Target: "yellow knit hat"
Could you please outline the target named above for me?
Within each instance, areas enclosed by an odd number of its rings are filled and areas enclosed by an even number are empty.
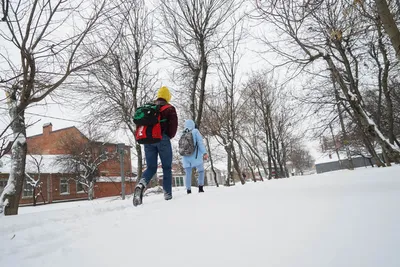
[[[171,95],[169,90],[166,86],[162,86],[159,90],[157,94],[157,98],[161,98],[167,101],[167,103],[169,103],[171,99]]]

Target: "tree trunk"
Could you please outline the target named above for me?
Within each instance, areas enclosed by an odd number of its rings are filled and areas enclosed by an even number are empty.
[[[40,191],[40,196],[42,197],[43,203],[44,204],[46,204],[46,202],[41,188]]]
[[[192,120],[197,123],[196,118],[196,96],[197,86],[200,74],[200,69],[195,69],[191,71],[193,71],[192,84],[191,94],[190,96],[191,98],[190,109],[192,117]]]
[[[248,159],[244,155],[244,153],[242,145],[235,139],[235,140],[239,147],[240,153],[242,154],[247,166],[250,170],[252,174],[252,178],[254,179],[251,179],[255,182],[257,181],[255,177],[254,171]],[[254,158],[253,161],[254,163]]]
[[[374,165],[372,161],[372,158],[368,158],[368,160],[371,166],[374,167]]]
[[[333,75],[335,79],[338,83],[344,94],[349,102],[352,109],[354,113],[354,116],[359,125],[365,132],[367,134],[376,139],[382,148],[386,149],[389,157],[397,161],[400,161],[400,149],[391,144],[383,135],[371,118],[367,114],[367,113],[362,106],[359,99],[352,94],[349,90],[347,86],[336,67],[329,55],[323,57],[327,62]],[[379,160],[383,165],[382,161]]]
[[[282,150],[282,162],[284,170],[285,176],[287,178],[289,178],[290,177],[286,162],[287,162],[287,153],[286,155],[287,150],[285,149],[287,149],[283,140],[285,139],[283,137],[281,142]]]
[[[333,142],[335,147],[335,151],[337,155],[339,163],[341,169],[343,169],[342,163],[338,149],[336,146],[336,140],[334,135],[333,130],[331,123],[329,123],[329,127],[331,132]]]
[[[36,199],[37,201],[36,194],[36,187],[33,187],[33,206],[36,206]]]
[[[254,155],[256,156],[260,163],[263,169],[265,174],[267,174],[268,173],[263,161],[261,157],[248,141],[242,137],[241,139],[245,142],[248,148],[250,149],[253,154]],[[261,180],[264,181],[261,175],[259,176],[261,176]],[[258,164],[255,164],[257,165],[257,169],[258,167],[259,169]]]
[[[257,179],[256,179],[254,170],[250,164],[248,164],[248,168],[250,169],[252,176],[252,180],[255,182],[257,182]]]
[[[24,109],[17,108],[15,101],[9,105],[11,105],[10,112],[10,116],[13,122],[11,126],[15,141],[12,146],[11,162],[11,166],[10,174],[7,185],[4,189],[0,198],[0,213],[7,215],[18,215],[18,208],[25,177],[25,170],[27,150],[26,137],[26,130],[24,114]]]
[[[275,171],[275,178],[280,178],[282,177],[283,169],[281,165],[280,166],[279,153],[280,155],[279,146],[279,140],[278,142],[275,133],[273,120],[271,114],[270,106],[269,105],[267,110],[268,112],[270,131],[270,138],[272,145],[272,160],[274,165]],[[279,172],[278,169],[278,164],[279,166]]]
[[[206,84],[207,73],[208,69],[208,65],[207,58],[205,50],[206,49],[205,45],[204,40],[200,40],[200,44],[201,62],[201,72],[200,83],[200,87],[199,102],[198,100],[199,106],[196,121],[198,127],[200,128],[203,110]]]
[[[272,178],[272,165],[271,156],[269,151],[267,147],[267,151],[268,161],[267,160],[268,168],[268,180],[271,180]]]
[[[232,185],[230,184],[231,178],[234,181],[232,173],[233,173],[232,170],[232,158],[231,153],[229,148],[226,148],[227,156],[227,165],[228,173],[227,182],[227,186],[228,186]]]
[[[232,141],[231,144],[232,157],[234,168],[236,171],[239,177],[240,181],[242,185],[245,184],[245,181],[241,174],[241,170],[240,169],[239,164],[236,153],[233,143]]]
[[[267,146],[268,156],[268,164],[270,169],[270,173],[269,177],[272,178],[272,171],[271,160],[274,168],[275,176],[274,178],[277,179],[278,177],[278,170],[276,160],[274,155],[275,149],[275,147],[271,132],[272,130],[273,129],[269,128],[266,133],[267,135],[267,140],[269,140],[269,142],[265,142],[266,146]],[[272,126],[268,124],[268,127],[272,127]]]
[[[212,169],[214,181],[217,187],[219,187],[219,184],[217,178],[217,174],[214,167],[212,154],[211,151],[210,145],[209,138],[204,138],[206,139],[207,149],[209,156],[211,167],[211,171]]]
[[[383,159],[386,164],[386,166],[391,166],[391,162],[390,159],[387,154],[385,150],[386,149],[382,149],[382,153]]]
[[[388,127],[388,135],[389,141],[393,146],[395,138],[394,129],[394,124],[393,103],[391,97],[390,91],[388,87],[388,78],[389,74],[390,62],[388,58],[386,49],[382,41],[383,35],[382,37],[381,29],[378,25],[379,40],[378,38],[379,47],[380,51],[381,51],[384,62],[384,66],[381,79],[381,84],[383,92],[384,93],[387,107]],[[379,123],[378,125],[378,129],[382,129],[380,128],[379,127]]]
[[[262,177],[260,169],[258,165],[257,164],[257,169],[260,176],[260,178],[263,182],[264,181],[263,177]]]
[[[337,108],[338,110],[338,115],[342,132],[343,139],[342,142],[345,147],[346,151],[346,153],[349,164],[348,168],[351,170],[354,170],[354,166],[349,147],[348,143],[348,139],[347,132],[345,126],[341,108],[340,107],[341,104],[340,103],[339,93],[336,87],[336,83],[334,78],[332,76],[332,81],[334,89]]]
[[[278,137],[277,139],[275,134],[274,133],[273,137],[275,141],[274,140],[276,151],[275,149],[275,154],[277,161],[277,163],[279,167],[279,176],[280,178],[284,178],[286,175],[285,176],[285,171],[283,166],[280,149]]]
[[[380,167],[384,166],[384,163],[383,163],[378,155],[375,150],[373,146],[373,145],[369,139],[369,138],[362,130],[363,140],[363,141],[368,151],[375,160],[378,167]]]
[[[88,200],[93,200],[94,194],[94,182],[92,181],[89,182],[88,195]]]
[[[396,53],[398,60],[400,60],[400,32],[398,27],[397,26],[393,16],[390,11],[386,0],[375,0],[375,1],[380,19],[386,32],[390,39],[393,47]]]

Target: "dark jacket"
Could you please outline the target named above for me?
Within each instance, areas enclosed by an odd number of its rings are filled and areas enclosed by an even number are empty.
[[[161,120],[165,119],[168,121],[164,122],[161,122],[161,126],[162,132],[166,134],[172,139],[176,134],[178,126],[178,120],[175,107],[170,104],[171,106],[163,111],[162,113],[161,111]],[[164,100],[165,99],[159,98],[154,102],[162,106],[167,104],[168,103]]]

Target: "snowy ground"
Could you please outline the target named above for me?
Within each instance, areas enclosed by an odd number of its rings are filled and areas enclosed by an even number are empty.
[[[83,266],[87,267],[118,266],[192,266],[264,267],[269,266],[367,267],[378,266],[391,267],[400,266],[400,214],[399,210],[400,196],[400,166],[383,169],[359,169],[355,171],[341,171],[310,176],[254,183],[227,188],[206,188],[206,193],[185,195],[183,190],[175,191],[173,201],[165,202],[160,194],[144,198],[145,205],[133,208],[130,198],[124,201],[111,198],[100,200],[21,208],[19,216],[0,218],[0,267],[19,266],[39,267],[53,266],[62,267]]]

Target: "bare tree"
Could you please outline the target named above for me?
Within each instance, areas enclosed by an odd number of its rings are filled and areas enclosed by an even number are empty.
[[[7,134],[7,131],[10,126],[10,123],[0,134],[0,159],[11,150],[11,147],[13,143],[8,140],[9,134]]]
[[[238,100],[239,95],[238,80],[238,69],[242,53],[240,47],[245,37],[244,24],[243,20],[232,19],[232,30],[224,41],[224,46],[218,55],[219,63],[218,67],[221,87],[222,89],[221,96],[225,102],[223,106],[225,110],[221,114],[223,118],[219,118],[219,127],[224,130],[215,132],[224,141],[224,147],[228,155],[228,158],[232,159],[233,166],[242,184],[246,183],[241,174],[242,172],[239,165],[239,157],[235,145],[235,141],[240,130],[240,121],[244,119],[242,111],[242,107],[246,104],[246,100],[240,99],[241,101]],[[232,169],[229,162],[228,164],[228,170]],[[219,116],[218,112],[214,115]]]
[[[133,123],[132,117],[138,106],[139,106],[150,100],[153,94],[151,93],[155,83],[155,76],[150,73],[149,66],[153,59],[152,52],[154,34],[152,12],[148,10],[144,0],[134,1],[122,1],[118,0],[113,2],[116,6],[117,14],[110,19],[111,23],[107,26],[112,37],[114,38],[100,40],[96,45],[87,48],[88,54],[99,54],[102,50],[113,48],[106,58],[92,66],[90,70],[86,88],[78,90],[81,94],[82,90],[89,97],[84,104],[90,109],[89,121],[96,124],[103,123],[111,123],[116,129],[126,126],[133,138],[136,129]],[[136,143],[136,151],[138,170],[138,177],[141,177],[143,166],[143,158],[140,144]],[[115,39],[115,44],[111,41]]]
[[[314,163],[314,161],[312,157],[307,150],[302,147],[300,143],[295,143],[293,147],[291,147],[291,150],[289,154],[289,159],[292,163],[293,167],[303,175],[305,170],[310,170]]]
[[[35,171],[31,173],[26,172],[25,175],[26,175],[27,183],[28,184],[33,188],[33,195],[32,193],[33,201],[33,206],[36,206],[38,197],[41,196],[43,201],[43,203],[45,203],[45,199],[43,195],[42,188],[43,183],[41,180],[41,170],[43,166],[43,156],[41,155],[36,155],[36,157],[32,155],[30,155],[30,157],[27,163],[33,165],[35,169]],[[35,177],[35,173],[37,177],[36,179]]]
[[[1,69],[0,86],[6,93],[9,113],[12,121],[11,127],[15,140],[12,150],[12,168],[7,185],[0,198],[0,213],[7,215],[17,214],[19,201],[25,176],[25,166],[27,149],[26,140],[25,109],[31,105],[43,100],[61,86],[73,74],[102,59],[105,54],[101,54],[94,57],[87,57],[83,52],[82,48],[108,34],[104,31],[98,31],[98,26],[102,24],[107,16],[112,16],[112,10],[108,9],[105,0],[81,1],[75,1],[71,2],[62,0],[54,1],[43,0],[10,2],[6,0],[2,0],[3,14],[2,24],[0,30],[0,39],[7,49],[0,52],[0,57],[5,63]],[[70,25],[74,25],[71,29]]]
[[[78,139],[71,136],[67,136],[60,141],[59,146],[68,154],[59,156],[56,161],[59,165],[63,167],[67,173],[74,173],[76,182],[80,183],[88,194],[88,200],[92,200],[94,196],[94,186],[97,178],[100,177],[99,166],[110,160],[116,159],[118,155],[116,149],[113,151],[108,151],[104,146],[106,142],[95,141],[95,139],[83,140],[85,139]]]
[[[381,21],[384,28],[391,41],[393,47],[397,57],[399,61],[400,59],[400,32],[393,14],[392,13],[386,0],[375,0],[375,4],[376,4],[379,16],[380,21]]]
[[[271,173],[268,170],[265,164],[263,159],[264,155],[263,153],[259,151],[259,147],[254,143],[258,142],[259,138],[254,138],[254,132],[252,132],[253,138],[249,138],[253,140],[251,141],[255,141],[251,143],[247,140],[249,136],[245,136],[244,133],[237,142],[242,144],[243,143],[244,143],[249,151],[249,152],[251,159],[252,166],[257,169],[257,171],[262,181],[263,181],[263,178],[261,174],[260,165],[264,174],[270,176]]]
[[[250,173],[251,171],[253,181],[255,182],[257,181],[254,169],[255,163],[254,165],[255,161],[254,156],[253,156],[251,151],[246,151],[243,147],[242,143],[240,141],[239,143],[237,139],[235,140],[239,148],[240,153],[241,157],[244,160],[241,160],[243,168],[241,166],[242,174],[246,171],[250,170]],[[260,177],[261,181],[264,181],[262,177],[263,176]]]
[[[276,137],[275,122],[273,118],[273,111],[275,108],[277,99],[276,95],[277,91],[275,86],[264,73],[259,73],[250,77],[245,87],[246,93],[250,99],[249,102],[252,107],[257,111],[255,115],[255,121],[259,130],[264,136],[256,136],[259,142],[263,143],[267,156],[268,170],[269,178],[275,172],[275,179],[280,176],[278,168],[278,160],[277,156],[279,153],[278,143]]]
[[[207,135],[204,139],[205,139],[207,147],[207,151],[209,151],[209,156],[211,168],[211,170],[213,174],[214,181],[217,187],[219,187],[219,184],[217,178],[217,174],[214,165],[214,161],[210,144],[210,139]]]
[[[258,18],[268,22],[275,27],[275,29],[289,38],[285,46],[270,41],[267,36],[263,42],[287,61],[282,64],[295,66],[295,73],[311,73],[311,75],[318,75],[310,68],[317,66],[317,62],[326,63],[327,71],[334,80],[340,93],[341,100],[347,103],[343,106],[352,118],[363,131],[363,138],[366,145],[375,159],[378,165],[384,166],[372,144],[375,139],[392,160],[400,160],[400,149],[388,141],[372,119],[370,115],[366,110],[361,91],[362,85],[359,72],[364,70],[360,62],[362,55],[357,48],[362,46],[361,39],[369,37],[364,33],[369,24],[363,17],[347,8],[349,4],[344,0],[329,0],[325,1],[300,3],[288,1],[275,1],[274,4],[257,2]]]
[[[180,0],[174,1],[162,0],[160,9],[163,20],[162,35],[159,42],[162,50],[170,60],[177,64],[178,68],[175,73],[176,80],[182,80],[189,90],[190,116],[196,123],[200,129],[202,118],[205,98],[207,77],[211,61],[211,57],[214,52],[220,48],[221,42],[229,29],[224,28],[224,22],[234,14],[241,5],[241,1],[221,0]]]

